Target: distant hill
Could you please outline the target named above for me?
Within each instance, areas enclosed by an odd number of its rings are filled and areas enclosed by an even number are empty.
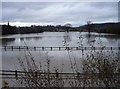
[[[118,23],[97,23],[91,24],[88,26],[89,25],[80,26],[79,29],[82,29],[84,31],[88,31],[88,27],[89,27],[91,32],[95,32],[104,33],[114,33],[112,34],[116,33],[114,34],[120,34],[120,22]]]

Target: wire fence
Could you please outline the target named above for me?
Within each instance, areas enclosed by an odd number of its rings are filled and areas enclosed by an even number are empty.
[[[17,79],[15,80],[20,79],[24,77],[25,78],[30,78],[23,75],[27,75],[25,74],[30,75],[28,74],[32,75],[33,78],[35,78],[39,79],[40,77],[38,76],[43,75],[47,75],[45,76],[49,75],[49,78],[50,80],[55,79],[62,79],[60,78],[65,79],[82,79],[86,78],[89,79],[93,79],[102,75],[103,75],[105,74],[97,73],[93,73],[95,74],[89,73],[85,74],[87,73],[78,73],[80,72],[76,73],[67,73],[63,72],[65,73],[56,72],[52,73],[53,72],[49,73],[37,71],[33,72],[34,71],[29,72],[25,71],[21,71],[13,70],[15,71],[11,70],[0,70],[0,74],[2,77],[1,78],[5,79],[3,78],[10,79]],[[113,78],[120,78],[120,73],[111,73],[113,74],[109,74],[109,75],[105,77],[107,78],[111,78],[110,75],[113,76],[115,77]]]
[[[2,46],[4,47],[0,47],[5,51],[61,51],[70,50],[74,51],[81,50],[120,50],[120,47],[104,47],[106,46],[102,47],[44,47],[30,46]]]

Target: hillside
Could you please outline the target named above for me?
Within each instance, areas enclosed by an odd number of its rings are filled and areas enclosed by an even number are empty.
[[[82,29],[84,31],[88,31],[90,29],[91,32],[96,32],[103,33],[107,33],[120,34],[120,22],[118,23],[103,23],[95,24],[97,23],[91,24],[88,26],[89,25],[80,26],[79,29]],[[89,29],[88,30],[88,28],[89,28]]]

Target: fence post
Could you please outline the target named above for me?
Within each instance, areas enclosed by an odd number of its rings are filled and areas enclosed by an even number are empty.
[[[56,70],[56,78],[60,77],[59,76],[58,72]]]
[[[44,47],[42,47],[42,51],[44,51]]]
[[[61,49],[61,47],[59,47],[59,52]]]
[[[36,47],[34,47],[34,51],[36,51]]]
[[[35,75],[36,79],[38,75],[36,70]]]
[[[12,52],[13,50],[13,46],[11,46]]]
[[[76,47],[76,50],[78,50],[78,47]]]
[[[77,73],[77,77],[79,78],[80,77],[80,73],[78,71]]]
[[[5,52],[6,50],[6,45],[4,48]]]
[[[18,79],[17,70],[15,70],[15,75],[16,81]]]
[[[111,49],[112,51],[112,46]]]
[[[52,48],[51,46],[51,50],[52,52]]]
[[[19,52],[20,50],[20,45],[19,47]]]
[[[27,47],[27,52],[28,50],[28,45]]]

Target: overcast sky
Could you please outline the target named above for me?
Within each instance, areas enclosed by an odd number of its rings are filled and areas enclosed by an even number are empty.
[[[5,22],[10,21],[11,26],[12,25],[21,26],[29,26],[33,24],[34,25],[52,25],[56,25],[60,24],[63,25],[66,23],[70,23],[74,26],[78,26],[86,24],[86,21],[90,20],[91,21],[94,23],[115,22],[119,21],[118,20],[118,3],[116,2],[75,2],[54,2],[3,2],[2,5],[2,23],[7,23]]]

